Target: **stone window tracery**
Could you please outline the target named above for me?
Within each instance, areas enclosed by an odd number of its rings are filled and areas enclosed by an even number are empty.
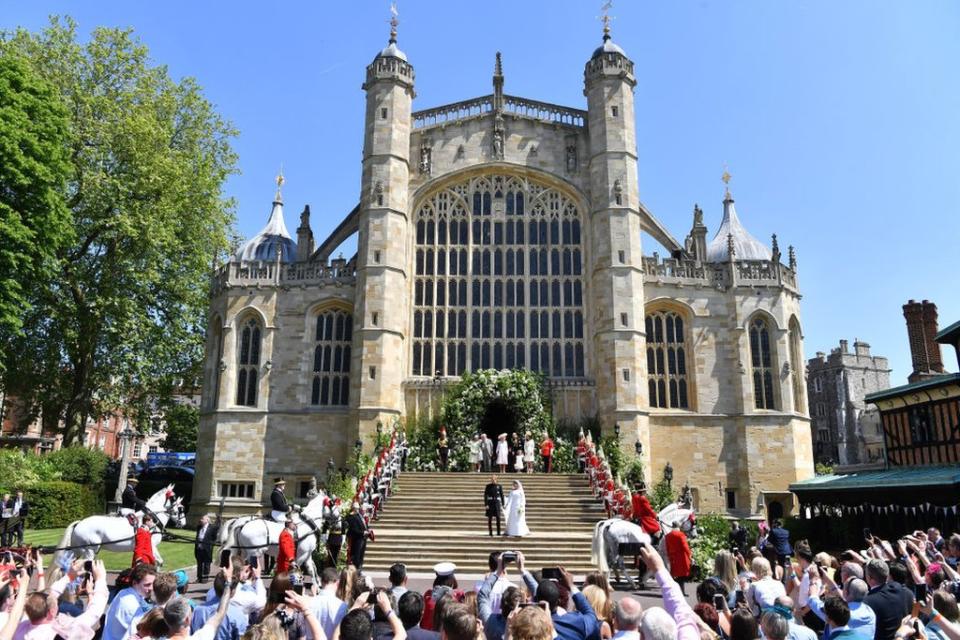
[[[648,313],[645,318],[645,325],[647,349],[648,394],[650,407],[658,408],[689,408],[687,361],[688,353],[684,327],[684,318],[676,312],[662,310]]]
[[[789,327],[789,334],[791,369],[791,376],[793,384],[794,407],[794,411],[800,413],[806,413],[808,409],[805,397],[805,382],[804,377],[805,369],[805,365],[802,354],[801,337],[801,330],[797,320],[794,316],[791,320]]]
[[[455,376],[485,368],[528,368],[552,377],[583,377],[585,373],[582,222],[576,202],[561,192],[528,179],[501,175],[483,175],[443,189],[420,204],[415,215],[415,263],[412,354],[411,373],[415,376]]]
[[[771,353],[770,330],[768,323],[762,318],[758,317],[750,322],[749,331],[753,384],[754,388],[755,404],[756,409],[777,409],[775,395],[773,362]]]
[[[262,326],[258,320],[251,317],[243,323],[239,338],[238,371],[237,378],[236,405],[253,407],[257,406],[261,347],[262,337]]]
[[[311,404],[319,406],[347,406],[349,399],[351,349],[353,319],[351,314],[341,310],[328,310],[317,314],[313,360],[313,373],[311,393]]]

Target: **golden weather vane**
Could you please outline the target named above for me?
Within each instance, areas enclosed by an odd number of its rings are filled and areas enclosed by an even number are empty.
[[[610,32],[610,23],[612,19],[609,12],[613,5],[613,0],[606,0],[601,6],[602,13],[600,17],[603,24],[603,32],[605,36],[609,36]]]
[[[277,202],[282,201],[281,188],[285,181],[283,174],[283,168],[281,163],[279,172],[275,179],[277,185],[276,198],[275,198]]]
[[[728,170],[727,163],[724,163],[724,169],[721,178],[725,185],[725,194],[728,199],[730,196],[729,187],[729,183],[732,177]]]
[[[399,14],[396,2],[391,2],[390,7],[391,18],[389,22],[391,27],[390,36],[392,42],[396,42],[397,32],[397,27],[399,23],[398,16]]]

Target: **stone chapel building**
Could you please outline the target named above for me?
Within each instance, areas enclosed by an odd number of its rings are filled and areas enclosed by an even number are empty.
[[[397,45],[396,33],[365,69],[366,112],[359,202],[328,238],[315,245],[306,206],[294,237],[287,231],[279,188],[266,227],[216,272],[212,288],[193,511],[213,509],[225,498],[225,514],[255,511],[267,501],[273,475],[284,475],[297,498],[311,476],[324,477],[330,460],[343,465],[359,438],[369,445],[377,423],[392,424],[396,418],[436,410],[442,388],[464,373],[487,368],[524,368],[543,373],[552,389],[554,417],[575,420],[596,415],[607,432],[618,423],[625,448],[640,443],[650,481],[657,481],[669,461],[677,484],[690,483],[699,510],[739,514],[780,513],[793,507],[787,485],[813,475],[796,261],[792,247],[783,265],[775,235],[770,246],[752,236],[740,222],[729,189],[723,197],[721,222],[710,240],[702,209],[694,207],[692,229],[681,244],[639,200],[634,107],[634,64],[606,32],[587,62],[584,71],[585,111],[505,94],[499,53],[490,95],[414,112],[414,67]],[[333,250],[356,232],[358,251],[350,260],[329,258]],[[648,232],[662,247],[644,256],[640,232]]]

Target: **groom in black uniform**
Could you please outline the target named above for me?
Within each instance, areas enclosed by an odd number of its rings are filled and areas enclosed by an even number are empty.
[[[496,518],[497,528],[497,536],[501,536],[501,516],[503,507],[505,502],[502,487],[498,484],[496,475],[491,475],[491,482],[486,485],[484,492],[484,500],[486,508],[486,514],[488,521],[488,531],[490,536],[493,537],[492,522],[493,518]]]

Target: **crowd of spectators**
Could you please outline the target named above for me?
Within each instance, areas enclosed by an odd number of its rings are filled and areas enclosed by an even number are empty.
[[[144,562],[130,570],[123,584],[110,589],[102,561],[84,562],[65,554],[46,574],[42,555],[32,552],[15,560],[9,553],[0,558],[0,640],[187,640],[599,640],[960,640],[960,613],[958,609],[960,534],[945,540],[936,529],[914,532],[889,542],[866,532],[864,549],[849,549],[837,555],[814,551],[805,540],[791,545],[788,532],[776,523],[751,545],[746,530],[734,525],[729,548],[715,555],[712,575],[697,585],[695,606],[690,605],[653,545],[641,546],[639,557],[654,573],[663,606],[644,607],[633,595],[615,594],[602,573],[591,573],[580,586],[564,567],[530,571],[521,552],[491,552],[488,573],[473,585],[460,585],[453,563],[436,564],[434,583],[423,593],[409,588],[406,567],[397,562],[379,584],[356,567],[323,570],[319,584],[305,584],[296,567],[276,573],[268,583],[261,575],[259,564],[234,557],[217,574],[201,602],[188,599],[185,572],[164,573]]]

